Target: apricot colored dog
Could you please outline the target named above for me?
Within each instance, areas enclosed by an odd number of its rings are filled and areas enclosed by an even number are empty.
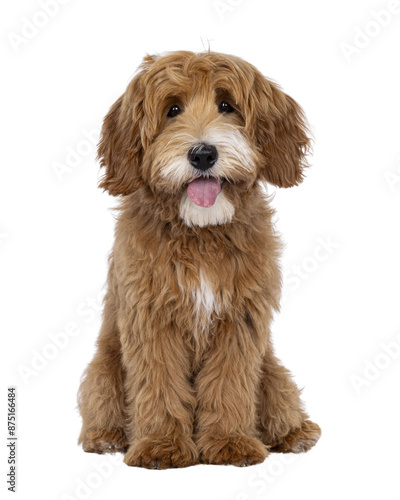
[[[100,186],[113,195],[120,196],[120,209],[110,263],[103,325],[97,342],[97,351],[82,380],[79,397],[83,426],[79,441],[86,452],[125,452],[125,464],[150,468],[186,467],[197,463],[245,465],[261,463],[270,452],[303,452],[314,446],[320,435],[319,426],[311,422],[303,409],[298,390],[287,371],[276,358],[271,344],[269,325],[280,304],[281,276],[278,263],[281,248],[271,221],[273,213],[260,185],[262,180],[283,188],[301,183],[309,139],[303,112],[297,103],[251,65],[237,57],[211,52],[197,54],[183,51],[160,56],[147,56],[123,95],[115,102],[104,121],[98,155],[106,172]]]

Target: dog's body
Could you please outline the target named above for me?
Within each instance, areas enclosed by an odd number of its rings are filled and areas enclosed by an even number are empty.
[[[246,465],[263,462],[269,451],[304,452],[315,444],[321,434],[318,426],[307,420],[296,385],[275,357],[269,336],[269,325],[274,310],[278,310],[281,282],[278,260],[281,247],[272,227],[272,212],[258,182],[263,179],[285,188],[302,181],[303,158],[309,143],[300,106],[245,61],[223,54],[178,52],[160,58],[148,57],[122,97],[116,102],[105,119],[98,153],[107,171],[101,185],[113,195],[123,195],[110,267],[103,323],[96,354],[81,384],[79,403],[83,424],[80,441],[87,452],[126,451],[126,464],[155,468],[181,467],[199,463]]]

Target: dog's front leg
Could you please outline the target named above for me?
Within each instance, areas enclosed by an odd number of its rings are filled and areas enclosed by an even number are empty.
[[[149,328],[143,336],[138,332],[125,335],[123,342],[123,356],[126,373],[126,385],[129,447],[124,460],[126,465],[162,469],[173,467],[186,467],[199,462],[197,448],[192,439],[194,412],[196,402],[190,382],[190,367],[189,354],[179,329],[164,325],[155,332]]]
[[[256,425],[256,410],[257,392],[261,362],[261,356],[245,324],[241,324],[230,321],[221,321],[216,327],[203,366],[196,379],[195,386],[197,393],[198,404],[196,415],[196,439],[200,453],[200,458],[203,463],[218,464],[230,464],[241,466],[250,465],[263,462],[268,453],[267,447],[259,440]]]

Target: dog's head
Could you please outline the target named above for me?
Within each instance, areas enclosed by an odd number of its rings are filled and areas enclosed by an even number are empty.
[[[101,164],[106,170],[100,185],[114,195],[127,195],[146,185],[154,195],[163,199],[167,196],[174,200],[178,214],[187,224],[200,226],[230,222],[235,211],[240,193],[249,192],[257,180],[264,180],[280,187],[288,187],[298,184],[303,179],[304,158],[309,146],[306,123],[300,106],[251,65],[237,57],[210,52],[197,54],[190,52],[173,52],[162,57],[147,56],[125,92],[113,105],[104,121],[99,149]]]

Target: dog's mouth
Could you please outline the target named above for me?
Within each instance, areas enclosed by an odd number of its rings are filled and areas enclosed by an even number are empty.
[[[211,176],[209,177],[201,177],[194,180],[188,183],[187,188],[187,193],[192,202],[198,206],[207,208],[214,205],[218,196],[222,189],[222,184],[221,180]]]

